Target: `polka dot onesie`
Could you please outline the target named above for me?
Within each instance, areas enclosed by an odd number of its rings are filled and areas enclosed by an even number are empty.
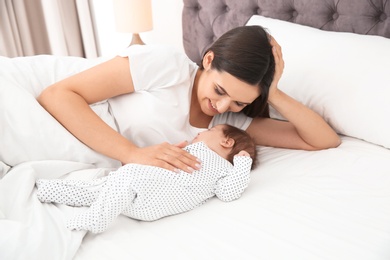
[[[183,171],[178,173],[152,166],[133,164],[128,164],[112,172],[108,176],[90,181],[72,180],[48,180],[40,179],[36,182],[38,189],[37,196],[41,202],[52,202],[76,206],[91,206],[86,211],[69,220],[67,224],[68,228],[78,230],[88,230],[94,233],[104,232],[120,213],[137,220],[152,221],[163,217],[188,211],[202,204],[215,195],[223,201],[231,201],[239,198],[249,183],[252,158],[244,156],[234,156],[234,166],[229,162],[210,149],[202,142],[187,145],[184,149],[202,160],[202,168],[190,174]]]

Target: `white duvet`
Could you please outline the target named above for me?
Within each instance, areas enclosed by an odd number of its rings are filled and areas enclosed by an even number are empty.
[[[80,142],[60,124],[44,109],[40,106],[36,98],[44,88],[57,81],[78,72],[102,61],[102,59],[93,59],[89,60],[73,57],[59,57],[44,55],[18,58],[0,57],[0,147],[0,160],[9,166],[13,166],[28,161],[59,159],[82,162],[106,167],[119,166],[119,163],[97,153]],[[111,126],[115,129],[115,122],[110,113],[108,102],[100,102],[91,106],[97,114]]]

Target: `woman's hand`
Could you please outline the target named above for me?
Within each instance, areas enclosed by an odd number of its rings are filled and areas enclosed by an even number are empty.
[[[182,170],[186,172],[191,173],[195,170],[200,169],[200,161],[194,156],[182,149],[188,142],[183,142],[176,145],[172,145],[167,142],[160,144],[143,148],[135,148],[132,153],[131,158],[129,161],[122,163],[135,163],[154,166],[160,167],[172,171],[178,172],[178,170]]]
[[[284,68],[284,63],[281,46],[280,46],[274,38],[270,35],[270,43],[272,47],[272,50],[275,62],[275,72],[274,77],[269,90],[269,99],[272,99],[273,95],[275,95],[276,94],[278,90],[277,86],[282,75]]]

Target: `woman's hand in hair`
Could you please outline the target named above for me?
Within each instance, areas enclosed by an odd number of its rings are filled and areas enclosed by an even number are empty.
[[[278,84],[283,72],[284,68],[284,62],[282,53],[282,49],[281,47],[274,38],[270,35],[270,43],[272,47],[272,52],[274,57],[275,63],[275,72],[274,77],[269,90],[269,99],[272,99],[273,95],[277,94],[278,90]]]

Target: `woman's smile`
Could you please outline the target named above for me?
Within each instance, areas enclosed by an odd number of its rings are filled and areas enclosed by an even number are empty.
[[[209,98],[209,108],[215,113],[219,114],[220,113],[215,105],[214,106],[210,99]]]

